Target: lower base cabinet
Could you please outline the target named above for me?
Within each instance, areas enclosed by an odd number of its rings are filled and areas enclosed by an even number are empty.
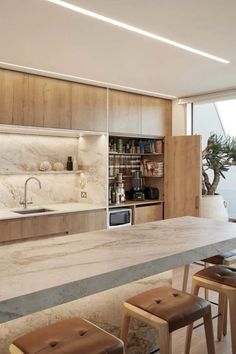
[[[0,221],[0,243],[9,241],[46,236],[56,236],[100,230],[106,228],[106,210],[97,210],[95,211],[89,211],[56,215],[38,216],[9,220],[4,220]]]
[[[161,203],[157,204],[151,205],[136,205],[136,207],[134,209],[134,224],[138,224],[155,221],[162,220],[163,218],[163,204]]]

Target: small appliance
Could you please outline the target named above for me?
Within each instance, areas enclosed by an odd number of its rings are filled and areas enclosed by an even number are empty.
[[[145,199],[154,200],[159,199],[159,189],[154,187],[147,187],[145,188],[144,189]]]
[[[110,208],[108,212],[108,225],[107,225],[109,229],[111,228],[115,228],[127,226],[132,224],[132,209],[130,208]]]
[[[133,173],[132,180],[131,198],[133,200],[145,200],[145,196],[143,192],[143,180],[141,171],[136,171]]]

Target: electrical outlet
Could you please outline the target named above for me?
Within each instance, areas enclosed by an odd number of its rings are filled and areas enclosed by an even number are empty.
[[[81,198],[87,198],[87,192],[83,191],[81,193]]]

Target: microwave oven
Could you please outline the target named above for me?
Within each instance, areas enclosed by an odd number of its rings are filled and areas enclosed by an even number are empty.
[[[132,209],[128,208],[119,209],[117,208],[110,208],[108,212],[108,228],[115,228],[127,226],[132,224]]]

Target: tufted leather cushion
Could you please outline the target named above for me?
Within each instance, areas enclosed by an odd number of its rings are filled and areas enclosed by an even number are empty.
[[[214,264],[220,264],[222,265],[224,260],[227,260],[227,258],[230,258],[235,256],[235,262],[236,260],[236,250],[231,250],[233,251],[226,252],[222,254],[216,255],[212,257],[210,257],[206,259],[204,259],[204,262]]]
[[[223,284],[234,287],[236,288],[236,268],[220,265],[215,265],[202,270],[196,273],[195,276],[201,277],[218,283]]]
[[[190,324],[197,320],[211,311],[211,307],[209,302],[196,296],[171,288],[163,287],[147,291],[131,298],[125,302],[128,303],[144,310],[153,315],[155,315],[168,322],[169,326],[169,331],[171,332]]]
[[[73,319],[64,320],[48,326],[38,329],[15,340],[13,344],[25,354],[83,354],[124,354],[123,344],[119,339],[100,329],[89,322],[88,322],[78,317]]]

